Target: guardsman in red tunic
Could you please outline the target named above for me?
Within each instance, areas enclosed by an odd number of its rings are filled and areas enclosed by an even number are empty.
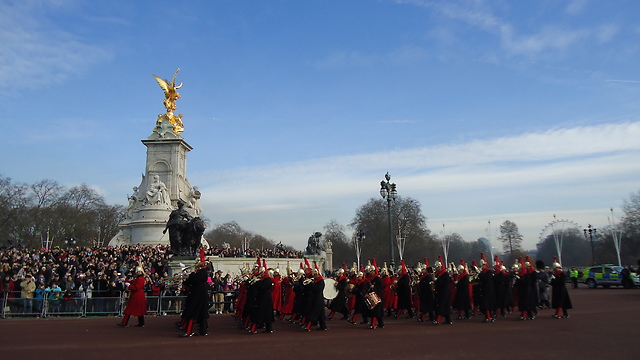
[[[280,316],[282,312],[282,279],[280,275],[280,271],[278,267],[273,270],[273,278],[272,276],[273,285],[271,294],[273,303],[273,306],[276,316]]]
[[[138,323],[135,327],[145,327],[145,322],[144,317],[147,308],[146,297],[144,291],[144,287],[146,280],[143,268],[139,265],[136,269],[136,278],[128,280],[127,279],[129,295],[129,299],[126,307],[124,311],[124,316],[122,322],[116,325],[123,327],[128,327],[128,322],[131,316],[135,316],[138,317]]]
[[[387,316],[391,316],[395,305],[394,303],[395,301],[392,288],[393,280],[389,272],[386,262],[380,272],[381,276],[382,288],[382,296],[383,310],[387,312]]]
[[[282,298],[283,296],[282,305],[280,319],[282,320],[287,315],[292,315],[294,306],[295,296],[294,289],[293,291],[295,273],[294,273],[292,268],[288,264],[287,271],[287,276],[282,279]]]

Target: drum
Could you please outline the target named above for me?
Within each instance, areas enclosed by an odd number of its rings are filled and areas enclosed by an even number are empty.
[[[344,292],[344,293],[347,298],[351,298],[354,294],[355,285],[353,284],[349,284],[345,287]]]
[[[324,284],[323,297],[328,300],[330,300],[336,298],[339,292],[337,289],[337,284],[336,280],[332,279],[324,279]]]
[[[370,310],[374,308],[377,304],[381,302],[381,300],[377,293],[373,292],[372,292],[365,295],[365,303]]]

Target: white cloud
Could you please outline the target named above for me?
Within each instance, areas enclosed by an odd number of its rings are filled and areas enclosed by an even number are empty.
[[[556,26],[545,26],[537,33],[529,35],[517,35],[512,26],[505,25],[501,27],[501,40],[504,47],[511,53],[525,55],[534,55],[550,50],[565,50],[577,43],[588,38],[592,34],[587,29],[566,29]]]
[[[574,0],[570,1],[566,8],[566,11],[568,14],[575,15],[581,12],[585,7],[587,3],[587,0]]]
[[[89,44],[73,34],[63,30],[47,19],[46,13],[48,9],[61,6],[59,2],[50,2],[44,1],[34,5],[32,2],[17,1],[3,4],[3,10],[0,14],[0,21],[3,25],[0,29],[0,41],[2,48],[0,55],[0,83],[10,85],[5,87],[5,91],[18,88],[34,88],[59,83],[67,77],[87,67],[91,64],[112,57],[106,50],[96,45]]]
[[[438,223],[446,220],[459,227],[451,230],[461,233],[468,242],[482,235],[483,223],[475,219],[496,220],[519,219],[528,247],[533,247],[537,238],[536,232],[548,221],[534,214],[548,208],[550,213],[562,210],[573,213],[599,207],[608,208],[615,205],[637,185],[634,180],[640,175],[637,159],[640,152],[640,121],[549,130],[542,132],[463,143],[403,150],[387,153],[375,153],[327,158],[288,164],[274,164],[257,168],[217,169],[214,174],[192,174],[191,181],[203,191],[203,209],[215,222],[237,220],[241,225],[259,233],[272,234],[284,242],[304,239],[307,232],[319,228],[333,218],[344,224],[350,222],[356,209],[372,197],[377,197],[379,182],[387,170],[397,183],[400,195],[415,198],[423,203],[423,212]]]

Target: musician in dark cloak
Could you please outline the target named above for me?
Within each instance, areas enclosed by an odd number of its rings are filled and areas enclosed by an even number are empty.
[[[251,315],[251,320],[253,323],[251,327],[250,332],[254,334],[257,333],[257,328],[265,327],[265,333],[273,333],[273,329],[272,325],[274,321],[273,302],[271,294],[273,283],[269,271],[266,267],[266,262],[263,258],[264,265],[263,266],[265,270],[262,276],[262,279],[255,284],[255,300],[254,309]]]
[[[306,285],[309,291],[308,296],[308,301],[309,305],[307,314],[306,315],[306,323],[304,327],[305,331],[310,331],[312,326],[319,326],[316,330],[327,330],[326,321],[326,317],[324,309],[324,298],[323,293],[325,284],[324,279],[320,273],[319,269],[316,267],[310,280],[313,280]]]
[[[482,269],[478,275],[478,279],[480,283],[480,302],[479,306],[480,310],[485,317],[484,322],[486,323],[496,321],[493,317],[493,313],[497,307],[496,304],[494,284],[493,273],[483,252],[481,254],[481,263]]]
[[[342,268],[338,270],[337,274],[336,284],[336,288],[338,295],[332,300],[328,307],[330,312],[327,319],[332,320],[336,312],[340,313],[344,316],[340,320],[348,319],[347,298],[345,291],[345,289],[348,284],[348,280],[346,276],[346,265],[344,262]]]
[[[409,318],[413,318],[415,316],[412,308],[411,293],[410,277],[403,259],[402,264],[400,276],[396,285],[397,295],[398,299],[397,304],[397,312],[395,316],[396,320],[405,309],[408,313]]]
[[[372,259],[373,269],[369,276],[369,287],[368,294],[375,293],[377,296],[377,300],[378,302],[374,305],[369,304],[366,311],[367,315],[371,318],[371,323],[369,327],[370,329],[383,328],[385,327],[383,318],[384,314],[383,302],[380,300],[382,299],[383,285],[382,280],[379,275],[379,269],[376,262],[376,258]]]
[[[566,275],[563,271],[561,266],[554,256],[555,261],[553,262],[554,272],[551,280],[552,292],[552,308],[557,309],[553,317],[557,319],[562,318],[569,318],[568,310],[572,308],[572,303],[568,292],[566,288]],[[561,311],[563,315],[560,315]]]
[[[420,299],[420,315],[418,319],[421,323],[425,320],[425,316],[428,315],[430,323],[435,321],[434,302],[434,285],[433,268],[428,265],[428,260],[425,259],[425,267],[422,271],[422,275],[420,279],[418,284],[418,288]]]
[[[470,287],[469,276],[465,263],[462,258],[458,267],[458,275],[456,283],[456,291],[453,304],[453,308],[457,309],[459,314],[458,319],[461,320],[466,319],[470,319],[471,301]]]
[[[255,311],[255,307],[257,290],[257,282],[260,280],[254,276],[246,280],[245,284],[246,286],[246,298],[244,303],[244,307],[242,313],[242,327],[248,330],[250,329],[250,324],[253,312]]]
[[[294,323],[299,323],[302,319],[305,306],[304,291],[304,284],[305,276],[304,271],[301,264],[301,267],[296,276],[292,284],[292,288],[294,295],[294,300],[293,304],[292,315],[290,321]]]
[[[196,266],[196,271],[191,273],[184,284],[188,289],[187,297],[182,316],[185,322],[184,333],[180,335],[181,337],[202,336],[208,335],[209,302],[209,298],[208,294],[209,286],[208,280],[209,276],[208,271],[208,265],[205,260],[204,262],[199,262]],[[193,333],[193,325],[195,321],[199,326],[199,333]]]
[[[364,272],[360,270],[354,284],[355,286],[354,291],[355,303],[353,316],[349,322],[356,325],[358,315],[360,314],[364,317],[360,324],[368,324],[367,312],[367,308],[365,304],[365,296],[369,290],[370,284],[368,279],[364,277]]]
[[[518,309],[521,314],[519,318],[521,320],[533,320],[535,317],[534,312],[535,304],[532,292],[532,287],[530,283],[534,279],[527,270],[524,260],[520,256],[516,271],[517,273],[515,285],[517,289],[518,299]]]
[[[539,293],[538,280],[538,275],[533,262],[528,255],[525,261],[527,268],[528,276],[530,277],[529,284],[531,288],[530,292],[532,297],[532,302],[533,306],[532,306],[531,310],[533,314],[533,318],[538,315]]]
[[[436,319],[433,323],[436,325],[440,324],[443,317],[445,318],[443,324],[453,325],[450,316],[451,311],[450,288],[450,276],[442,260],[441,254],[439,255],[439,259],[436,263],[437,277],[434,283],[435,285],[435,307]]]
[[[494,288],[496,296],[496,305],[500,312],[500,316],[505,317],[513,303],[512,296],[511,281],[511,277],[506,268],[503,262],[500,262],[500,265],[496,267],[494,275]]]

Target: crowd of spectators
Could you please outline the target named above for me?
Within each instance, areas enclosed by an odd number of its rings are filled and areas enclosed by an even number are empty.
[[[119,300],[125,292],[127,279],[133,278],[136,266],[143,266],[147,273],[148,279],[145,290],[148,297],[164,298],[160,303],[149,301],[150,311],[160,306],[162,312],[170,307],[179,312],[179,302],[169,303],[171,298],[182,296],[179,284],[173,282],[169,274],[169,260],[171,256],[170,246],[124,245],[116,247],[84,247],[41,249],[13,248],[0,249],[0,311],[4,312],[38,315],[42,313],[44,308],[51,314],[88,312],[98,314],[118,313],[121,305]],[[302,252],[288,251],[282,248],[257,250],[249,249],[244,251],[226,246],[213,246],[206,251],[207,255],[226,257],[303,257]],[[219,284],[216,277],[211,287],[216,291],[234,291],[233,279],[222,277]],[[216,312],[226,311],[221,308],[216,308]]]
[[[254,258],[258,257],[265,258],[304,258],[304,251],[288,250],[283,247],[278,245],[274,248],[263,249],[259,250],[255,249],[249,249],[243,250],[235,247],[231,247],[223,243],[223,246],[216,245],[209,248],[205,253],[210,256],[231,257],[243,257]]]

